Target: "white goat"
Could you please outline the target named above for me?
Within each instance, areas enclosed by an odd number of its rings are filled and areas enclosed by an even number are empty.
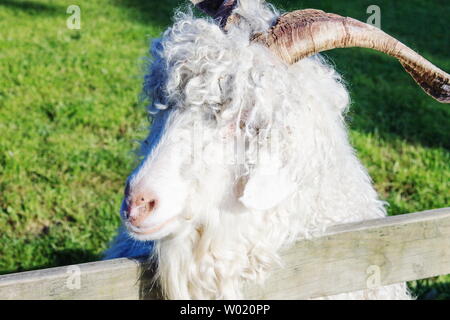
[[[349,95],[339,75],[318,55],[308,57],[300,56],[287,63],[281,49],[275,56],[269,40],[255,41],[255,35],[263,36],[277,22],[283,22],[276,10],[258,0],[243,0],[236,2],[227,0],[225,9],[215,16],[222,18],[220,25],[217,20],[194,18],[191,12],[176,14],[175,22],[152,46],[151,54],[154,60],[145,79],[144,92],[153,100],[149,110],[154,116],[150,134],[142,144],[143,162],[129,177],[121,210],[124,226],[107,254],[108,258],[128,256],[150,255],[157,261],[157,277],[167,299],[242,298],[242,284],[247,281],[263,282],[274,265],[281,262],[278,253],[280,248],[287,247],[299,239],[320,235],[328,226],[383,217],[387,214],[383,202],[379,200],[368,175],[349,143],[343,116],[349,106]],[[410,299],[404,283],[330,297],[352,299]]]

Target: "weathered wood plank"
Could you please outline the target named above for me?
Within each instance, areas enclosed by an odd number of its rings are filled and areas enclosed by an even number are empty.
[[[298,299],[323,296],[363,289],[377,284],[384,285],[436,276],[450,273],[450,208],[446,208],[344,225],[337,226],[328,231],[326,235],[316,239],[299,241],[294,247],[283,252],[284,267],[276,269],[263,287],[247,284],[245,291],[248,299]],[[110,260],[13,274],[0,276],[0,299],[149,299],[157,297],[159,291],[151,289],[150,272],[143,273],[147,266],[142,261],[127,259]]]
[[[0,276],[0,299],[138,299],[143,298],[143,292],[149,293],[145,289],[144,284],[149,284],[149,278],[142,273],[142,268],[145,264],[138,260],[124,259],[115,259],[113,260],[96,262],[31,271]]]
[[[426,278],[450,273],[450,208],[447,208],[385,218],[334,227],[323,237],[312,240],[301,241],[283,254],[285,268],[277,269],[266,282],[262,289],[251,285],[247,290],[247,297],[259,299],[298,299],[318,297],[354,291],[371,287],[377,284],[384,285]]]

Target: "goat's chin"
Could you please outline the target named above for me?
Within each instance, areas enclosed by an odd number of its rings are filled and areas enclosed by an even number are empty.
[[[125,222],[125,226],[127,230],[131,237],[139,241],[159,240],[171,235],[175,231],[178,226],[178,221],[177,217],[173,217],[157,225],[144,228],[137,228],[132,226],[127,222]]]

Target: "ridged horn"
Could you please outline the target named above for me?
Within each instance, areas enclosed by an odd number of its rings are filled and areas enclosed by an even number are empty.
[[[404,44],[375,27],[361,22],[352,18],[340,16],[336,14],[326,13],[320,10],[306,9],[291,12],[280,16],[268,32],[255,34],[251,40],[267,46],[286,63],[291,64],[301,59],[320,52],[336,48],[361,47],[375,49],[398,59],[405,69],[423,89],[426,93],[442,103],[450,103],[450,75],[434,65]]]

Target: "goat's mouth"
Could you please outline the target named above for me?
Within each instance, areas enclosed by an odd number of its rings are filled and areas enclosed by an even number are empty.
[[[173,222],[174,221],[176,217],[173,217],[161,223],[154,226],[146,227],[138,227],[134,226],[129,223],[125,223],[128,230],[132,233],[137,235],[142,236],[150,235],[156,233],[161,230],[169,224]]]

